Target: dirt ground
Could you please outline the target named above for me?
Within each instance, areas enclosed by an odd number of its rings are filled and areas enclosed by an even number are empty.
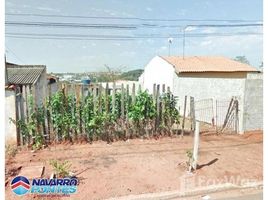
[[[19,151],[14,158],[6,160],[6,173],[10,174],[6,178],[6,199],[49,199],[45,198],[35,197],[30,194],[21,197],[17,197],[11,190],[10,183],[13,177],[16,176],[16,169],[22,169],[29,166],[45,165],[44,177],[50,177],[52,170],[49,164],[49,159],[68,160],[72,163],[71,171],[75,173],[80,181],[78,188],[78,192],[69,197],[59,198],[49,198],[52,199],[103,199],[133,194],[137,194],[178,190],[186,190],[198,187],[225,183],[230,182],[237,184],[244,184],[247,182],[262,181],[263,177],[263,136],[262,132],[257,131],[239,135],[226,135],[202,134],[200,140],[198,163],[198,170],[193,174],[186,173],[186,164],[187,158],[186,151],[192,148],[193,144],[193,136],[189,135],[182,138],[178,137],[164,137],[157,140],[153,139],[148,140],[136,139],[125,141],[118,141],[111,144],[107,144],[101,141],[90,144],[63,144],[54,146],[35,152],[24,150]]]

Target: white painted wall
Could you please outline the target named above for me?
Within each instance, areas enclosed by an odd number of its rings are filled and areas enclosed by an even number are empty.
[[[38,106],[42,105],[43,102],[46,97],[47,87],[47,77],[46,70],[45,68],[41,75],[36,82],[35,86],[36,92],[36,98],[35,96],[37,103]]]
[[[140,80],[143,89],[148,89],[148,90],[151,94],[153,91],[153,85],[156,84],[161,84],[159,85],[165,84],[167,89],[168,85],[169,86],[172,93],[173,91],[173,76],[175,75],[175,71],[173,66],[168,63],[160,57],[159,56],[155,56],[145,67],[144,72],[142,76],[143,80]]]
[[[17,140],[17,138],[16,125],[10,121],[10,117],[11,118],[15,120],[16,119],[15,104],[15,92],[12,90],[5,90],[5,138],[6,144],[16,144]]]

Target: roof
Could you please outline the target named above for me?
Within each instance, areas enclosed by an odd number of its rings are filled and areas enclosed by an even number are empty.
[[[177,73],[186,72],[257,72],[258,70],[251,66],[250,65],[238,62],[231,59],[219,56],[192,56],[184,57],[184,58],[180,56],[161,56],[161,58],[162,58],[170,64],[174,66]]]
[[[8,64],[6,65],[7,69],[7,72],[8,84],[22,84],[20,85],[29,84],[33,84],[40,76],[43,72],[45,70],[46,66],[42,65],[13,65]]]

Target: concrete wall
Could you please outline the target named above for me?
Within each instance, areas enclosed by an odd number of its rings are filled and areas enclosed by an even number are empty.
[[[14,119],[15,121],[16,117],[15,96],[15,92],[12,90],[5,90],[5,138],[6,144],[16,144],[17,140],[17,136],[16,125],[10,121],[10,118]]]
[[[251,73],[253,74],[248,74],[245,84],[244,108],[244,116],[243,114],[244,120],[244,129],[245,131],[256,130],[262,130],[263,128],[263,74],[261,73]]]
[[[159,85],[165,84],[167,89],[168,85],[173,93],[173,76],[175,75],[174,70],[175,72],[174,67],[158,56],[155,56],[145,67],[144,72],[142,76],[143,80],[140,79],[139,81],[141,82],[143,90],[144,89],[148,89],[148,90],[151,94],[153,91],[153,85],[156,84],[161,84]]]
[[[243,130],[243,101],[244,97],[245,83],[246,73],[242,72],[238,73],[182,73],[178,75],[174,76],[174,95],[179,97],[179,104],[181,114],[183,111],[184,97],[186,95],[194,97],[196,101],[203,99],[207,99],[212,98],[213,100],[214,112],[214,116],[216,115],[215,110],[215,100],[230,100],[234,96],[238,97],[239,103],[239,120],[240,118],[239,125],[240,125],[239,129],[241,133]],[[188,115],[190,111],[189,100],[188,99],[187,110]]]
[[[47,89],[47,77],[46,70],[45,68],[43,72],[37,81],[36,82],[35,86],[36,94],[36,98],[35,96],[37,103],[37,105],[41,105],[43,101],[46,97]]]

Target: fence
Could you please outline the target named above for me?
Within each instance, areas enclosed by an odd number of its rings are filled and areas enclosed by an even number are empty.
[[[213,99],[208,99],[196,100],[198,101],[193,100],[193,96],[192,99],[190,106],[191,108],[191,118],[201,122],[205,122],[207,124],[211,124],[212,128],[214,127],[216,130],[216,132],[231,132],[233,131],[237,133],[238,131],[238,100],[234,97],[229,100],[215,100],[215,108],[213,104]]]
[[[152,96],[145,91],[141,91],[141,87],[136,88],[134,83],[129,91],[129,85],[124,86],[123,83],[119,89],[113,83],[113,88],[109,88],[108,84],[104,87],[99,84],[89,85],[58,83],[58,92],[52,94],[51,87],[48,86],[47,96],[42,105],[37,106],[35,98],[35,90],[29,86],[23,87],[17,92],[16,101],[17,116],[14,120],[18,128],[17,131],[18,145],[35,145],[38,149],[41,145],[68,139],[70,141],[82,139],[89,141],[100,139],[110,142],[116,139],[124,139],[143,136],[149,137],[164,134],[173,134],[172,125],[178,122],[179,118],[179,114],[176,108],[176,98],[170,93],[170,89],[164,85],[155,85]]]

